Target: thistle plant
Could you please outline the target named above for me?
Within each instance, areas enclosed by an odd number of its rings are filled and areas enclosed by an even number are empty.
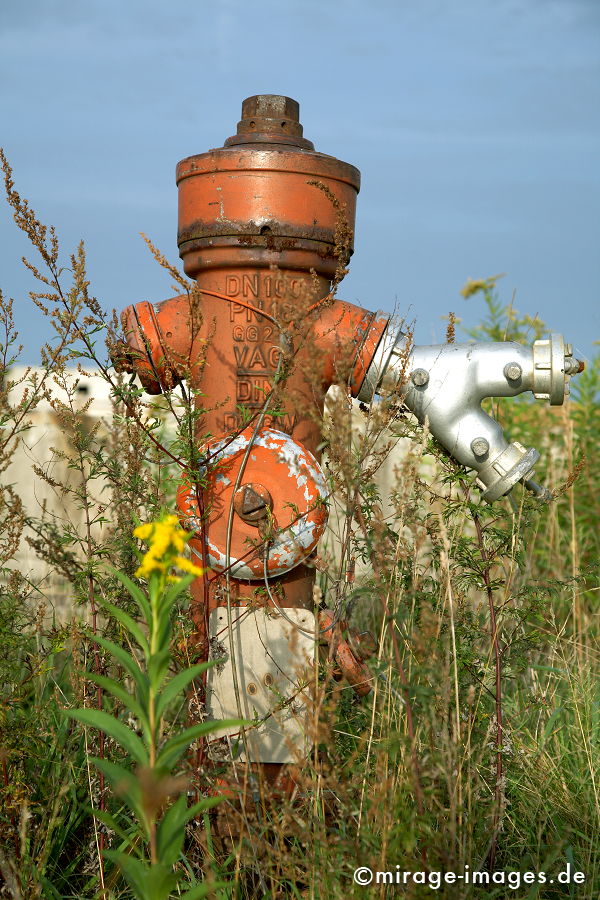
[[[135,576],[147,578],[147,594],[122,572],[115,573],[139,608],[142,625],[123,610],[109,603],[103,603],[106,612],[116,619],[140,650],[130,652],[99,634],[89,636],[121,666],[132,685],[131,689],[105,674],[90,672],[87,677],[121,706],[123,715],[103,709],[86,708],[69,711],[68,715],[84,725],[99,729],[124,751],[126,757],[118,762],[104,758],[93,758],[92,762],[103,774],[126,808],[118,817],[104,810],[94,808],[94,815],[121,840],[120,848],[103,851],[105,857],[116,864],[128,883],[136,900],[167,900],[178,887],[177,897],[196,900],[223,884],[195,883],[181,894],[183,872],[174,870],[182,855],[186,824],[219,802],[219,798],[204,798],[188,807],[185,777],[175,772],[191,743],[225,725],[236,723],[203,722],[169,734],[166,716],[170,707],[181,698],[187,687],[207,669],[210,663],[199,663],[170,676],[172,615],[176,600],[203,571],[182,555],[190,535],[178,527],[177,516],[169,515],[158,521],[140,525],[134,531],[134,536],[149,543],[148,549],[141,559]],[[137,729],[127,725],[123,718],[137,722]],[[183,576],[173,573],[173,568],[185,572]]]

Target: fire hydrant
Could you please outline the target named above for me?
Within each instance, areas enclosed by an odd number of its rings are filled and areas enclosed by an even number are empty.
[[[377,392],[394,390],[458,462],[474,470],[485,499],[492,501],[508,493],[517,481],[529,481],[539,453],[505,439],[500,426],[480,408],[484,397],[513,396],[525,390],[562,404],[569,376],[583,368],[557,334],[528,348],[509,342],[414,347],[394,319],[341,301],[331,294],[351,254],[360,174],[355,167],[319,152],[303,136],[298,103],[284,96],[261,95],[245,99],[237,132],[223,147],[181,160],[176,169],[179,198],[178,248],[186,271],[198,288],[154,306],[144,302],[128,308],[122,317],[127,343],[118,364],[139,376],[146,391],[156,395],[187,379],[197,399],[198,470],[183,480],[177,498],[182,520],[196,532],[190,545],[207,572],[193,583],[193,617],[200,657],[217,659],[206,684],[206,713],[213,718],[241,717],[253,721],[250,728],[225,730],[208,752],[222,760],[228,752],[244,763],[263,763],[262,771],[271,781],[279,776],[282,764],[298,762],[309,744],[303,718],[310,700],[302,677],[317,641],[328,640],[339,666],[358,693],[369,693],[368,641],[353,633],[341,635],[343,624],[329,611],[316,611],[313,599],[315,569],[309,562],[326,524],[328,488],[317,458],[325,395],[332,383],[343,384],[350,395],[368,404]]]

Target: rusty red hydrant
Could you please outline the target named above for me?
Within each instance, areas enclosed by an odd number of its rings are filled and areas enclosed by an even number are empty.
[[[329,386],[341,380],[356,397],[388,319],[330,297],[332,281],[352,251],[356,197],[361,176],[355,167],[318,152],[302,135],[298,104],[289,98],[269,95],[245,99],[236,135],[227,139],[224,147],[185,159],[178,164],[179,214],[178,245],[186,274],[195,279],[201,292],[201,310],[184,294],[154,306],[143,302],[127,309],[122,318],[130,353],[129,369],[137,373],[149,394],[167,390],[184,378],[199,392],[197,434],[214,436],[202,446],[207,474],[203,489],[184,482],[178,496],[183,519],[198,530],[191,547],[209,570],[193,584],[193,616],[201,658],[207,658],[211,642],[242,657],[221,676],[209,677],[207,705],[214,716],[265,714],[285,694],[287,726],[278,712],[278,722],[248,735],[241,758],[275,764],[295,760],[300,728],[298,714],[304,703],[294,699],[279,670],[284,659],[285,681],[292,682],[315,633],[313,594],[315,569],[305,565],[325,526],[327,489],[315,456],[320,439],[324,399]],[[335,645],[342,661],[350,654],[350,674],[361,692],[369,692],[368,671],[339,636]],[[255,611],[242,617],[240,611],[255,608],[262,593],[268,606],[284,609],[288,618],[274,618]],[[237,699],[223,696],[223,682],[237,677]],[[277,379],[286,387],[260,415]],[[330,621],[316,629],[330,637]]]
[[[508,445],[498,425],[478,407],[483,396],[512,396],[526,389],[562,403],[567,377],[579,368],[557,337],[527,350],[513,343],[413,348],[398,326],[385,316],[339,301],[331,293],[352,252],[359,173],[355,167],[319,152],[303,136],[298,104],[285,96],[261,95],[245,99],[237,133],[222,146],[178,163],[179,217],[178,244],[186,273],[198,287],[155,306],[142,302],[123,312],[128,360],[120,365],[138,374],[148,393],[160,393],[187,379],[197,398],[198,471],[184,478],[178,497],[181,516],[197,532],[190,545],[208,571],[193,584],[193,615],[200,658],[216,657],[222,662],[209,673],[206,703],[212,717],[241,716],[255,720],[235,752],[242,761],[265,763],[264,774],[276,779],[282,764],[298,760],[306,742],[301,716],[307,702],[300,673],[317,639],[331,639],[338,663],[359,693],[369,692],[369,675],[357,640],[342,641],[334,617],[314,610],[314,568],[307,564],[325,526],[327,487],[316,458],[325,396],[332,383],[343,384],[349,395],[368,401],[381,386],[402,392],[405,402],[460,462],[476,470],[485,497],[492,501],[529,476],[539,454],[516,443]]]

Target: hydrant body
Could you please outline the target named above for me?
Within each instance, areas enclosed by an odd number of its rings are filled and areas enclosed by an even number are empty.
[[[199,658],[208,657],[210,640],[220,634],[223,651],[229,652],[222,625],[211,635],[211,617],[219,608],[257,605],[257,597],[265,596],[263,574],[277,579],[265,602],[289,610],[311,610],[299,632],[307,655],[306,632],[314,632],[313,601],[314,569],[303,562],[315,545],[326,519],[326,491],[316,459],[325,395],[332,383],[340,381],[356,396],[388,319],[329,297],[331,285],[351,254],[359,172],[351,165],[317,152],[302,136],[297,104],[287,98],[266,96],[246,100],[237,134],[221,148],[183,160],[176,168],[179,193],[179,248],[185,271],[199,286],[201,309],[185,294],[154,306],[143,302],[124,311],[123,322],[129,345],[135,352],[135,368],[148,392],[159,393],[185,378],[196,391],[199,416],[195,424],[199,447],[207,459],[205,485],[184,483],[178,497],[183,520],[198,531],[190,546],[208,572],[193,584],[193,614]],[[282,536],[279,558],[271,541],[267,567],[260,548],[262,532],[235,507],[242,490],[260,497],[262,487],[271,495],[270,519]],[[282,741],[241,754],[265,762],[292,761],[296,752]],[[277,402],[261,413],[278,377],[285,386]],[[235,495],[235,480],[249,439],[253,446]],[[302,543],[297,523],[305,533],[312,525],[316,539]],[[245,448],[230,447],[247,433]],[[291,565],[276,563],[287,552]],[[259,434],[251,433],[260,416]],[[292,658],[287,667],[292,673],[296,664]],[[356,659],[356,672],[366,672]]]

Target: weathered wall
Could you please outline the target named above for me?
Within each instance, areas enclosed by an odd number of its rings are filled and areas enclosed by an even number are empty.
[[[3,485],[11,485],[23,502],[25,513],[35,519],[55,520],[61,526],[69,525],[81,534],[85,516],[74,498],[61,490],[60,485],[77,487],[82,476],[68,465],[74,451],[72,435],[66,426],[56,405],[62,403],[82,413],[86,427],[91,427],[100,421],[101,428],[108,428],[112,414],[112,406],[107,385],[97,373],[82,375],[74,369],[67,372],[67,387],[56,382],[51,376],[43,383],[51,397],[44,396],[26,415],[24,420],[29,426],[19,437],[11,462],[1,477]],[[40,559],[26,539],[37,536],[32,527],[26,527],[13,565],[41,592],[60,615],[71,607],[68,586],[51,564]],[[44,378],[43,370],[15,366],[9,373],[10,382],[16,382],[8,394],[9,403],[13,406],[31,399],[30,377]],[[95,494],[101,495],[103,485],[95,485]],[[49,479],[41,476],[42,471]]]

